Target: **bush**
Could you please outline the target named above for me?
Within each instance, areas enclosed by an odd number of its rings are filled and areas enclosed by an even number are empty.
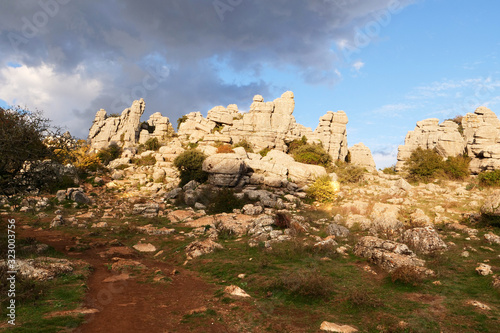
[[[270,281],[268,289],[274,289],[283,290],[294,296],[297,295],[304,297],[318,298],[323,299],[328,299],[332,297],[335,290],[331,277],[322,275],[320,272],[314,269],[306,269],[302,268],[297,270],[283,273],[278,277]]]
[[[217,153],[234,153],[234,151],[231,147],[231,146],[227,144],[223,144],[217,147]]]
[[[436,150],[425,149],[425,150],[419,147],[413,151],[410,156],[406,163],[406,168],[408,172],[408,180],[417,182],[421,181],[428,182],[433,179],[437,177],[442,177],[444,172],[444,163],[443,159]]]
[[[188,120],[188,117],[185,115],[183,115],[183,116],[177,119],[177,130],[179,130],[181,124]]]
[[[329,176],[323,176],[318,178],[311,184],[307,190],[308,195],[315,200],[322,202],[332,202],[336,200],[338,191],[340,187],[338,182],[334,181],[333,182]]]
[[[470,173],[469,169],[469,165],[471,160],[471,158],[461,155],[454,157],[450,157],[445,161],[444,166],[444,171],[449,178],[457,180],[462,180],[468,177]]]
[[[321,145],[311,144],[305,144],[292,151],[292,155],[297,162],[316,165],[320,165],[326,168],[330,167],[332,163],[332,159],[331,155],[326,152]]]
[[[393,175],[397,174],[396,167],[395,163],[394,165],[390,166],[391,167],[387,167],[383,169],[382,168],[382,172],[385,174]]]
[[[152,155],[148,155],[140,158],[133,158],[131,162],[138,166],[148,166],[155,165],[156,163],[156,158]]]
[[[223,188],[215,193],[215,196],[211,198],[211,203],[208,205],[207,210],[209,214],[232,213],[234,209],[241,209],[244,205],[244,201],[239,199],[234,195],[234,191],[228,188]]]
[[[392,282],[400,282],[404,284],[408,284],[410,285],[417,286],[422,283],[424,279],[422,273],[420,272],[413,266],[404,265],[404,266],[399,267],[391,273],[391,278]]]
[[[296,139],[288,143],[287,142],[288,149],[288,153],[292,154],[298,148],[307,144],[307,138],[308,137],[304,136],[300,139]]]
[[[478,176],[479,185],[489,187],[496,187],[500,186],[500,170],[495,170],[493,171],[487,171],[481,172]]]
[[[179,170],[180,174],[181,181],[179,185],[182,186],[186,184],[191,180],[195,180],[200,183],[204,183],[208,177],[207,173],[202,170],[202,164],[206,157],[203,153],[197,150],[187,150],[175,158],[174,162],[174,166]]]
[[[156,138],[151,138],[147,140],[144,144],[145,149],[148,150],[157,151],[161,146],[157,138],[155,137]]]
[[[40,160],[51,157],[51,151],[43,142],[45,136],[49,128],[49,120],[42,117],[40,112],[31,112],[20,108],[5,110],[0,107],[0,191],[6,194],[12,194],[18,191],[24,191],[26,182],[32,175],[26,166]]]
[[[406,178],[410,181],[420,181],[427,182],[437,178],[446,178],[460,180],[467,178],[469,174],[469,170],[470,158],[466,156],[460,155],[453,157],[449,157],[446,161],[440,156],[436,150],[423,149],[419,147],[413,151],[406,163],[406,168],[408,172],[408,177]]]
[[[112,142],[108,147],[108,148],[101,149],[97,154],[98,158],[99,158],[103,165],[108,165],[111,161],[120,157],[122,153],[122,149],[116,143]]]
[[[285,229],[290,228],[291,224],[291,219],[289,215],[285,213],[278,212],[275,217],[274,220],[274,225],[279,228]]]
[[[242,147],[244,148],[246,152],[251,153],[255,152],[254,151],[251,143],[249,142],[245,139],[244,139],[233,145],[234,148],[238,147]]]
[[[363,176],[366,171],[364,168],[347,163],[339,160],[335,164],[333,171],[337,174],[339,183],[359,183],[363,178]]]

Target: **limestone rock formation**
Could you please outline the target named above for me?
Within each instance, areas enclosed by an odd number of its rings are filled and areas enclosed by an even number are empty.
[[[248,113],[240,113],[237,106],[232,104],[227,107],[219,106],[212,108],[208,113],[207,118],[203,117],[200,112],[193,112],[187,115],[179,128],[178,134],[181,139],[194,143],[198,143],[202,145],[210,145],[216,142],[227,143],[237,143],[244,140],[250,143],[256,151],[268,148],[286,151],[286,143],[305,136],[312,143],[322,143],[325,149],[334,159],[345,159],[348,151],[347,145],[346,126],[348,121],[347,116],[343,111],[334,112],[330,111],[320,118],[319,124],[315,131],[297,123],[293,115],[295,104],[293,92],[288,91],[272,102],[265,102],[261,95],[255,95]]]
[[[168,117],[164,117],[160,112],[156,112],[150,116],[146,124],[141,125],[140,137],[139,138],[139,143],[145,143],[149,139],[156,138],[160,142],[164,142],[171,137],[174,133],[174,129]]]
[[[349,150],[352,164],[357,166],[362,167],[369,171],[376,171],[376,165],[374,161],[373,157],[369,148],[362,143],[359,143],[349,148]]]
[[[92,149],[97,150],[107,148],[112,142],[126,147],[133,146],[139,141],[139,131],[140,119],[145,109],[145,103],[143,99],[134,101],[131,107],[124,110],[119,117],[109,117],[104,109],[98,111],[89,132],[88,141]]]
[[[485,107],[479,107],[472,113],[468,113],[461,119],[461,125],[449,120],[439,124],[437,119],[433,118],[417,122],[416,128],[408,133],[405,140],[405,145],[399,147],[396,168],[399,172],[404,169],[405,160],[409,158],[412,151],[419,147],[423,149],[436,149],[440,154],[444,158],[461,154],[466,153],[472,158],[470,169],[472,173],[478,173],[482,171],[500,169],[500,121],[494,112]]]

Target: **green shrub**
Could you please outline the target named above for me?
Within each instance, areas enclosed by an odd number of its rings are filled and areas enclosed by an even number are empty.
[[[487,171],[481,172],[478,176],[478,180],[480,185],[483,186],[492,187],[496,187],[500,186],[500,170],[495,170],[493,171]]]
[[[301,268],[297,270],[289,271],[282,273],[277,277],[270,280],[267,289],[271,290],[282,290],[294,296],[298,295],[303,297],[307,297],[325,299],[325,300],[331,298],[334,294],[335,290],[333,281],[331,277],[322,274],[318,270]]]
[[[108,147],[100,150],[97,155],[103,165],[108,165],[111,161],[120,157],[122,153],[122,150],[116,143],[112,142]]]
[[[357,166],[338,160],[335,164],[333,171],[337,174],[339,183],[358,183],[362,180],[364,175],[366,171],[364,168]]]
[[[450,157],[445,161],[436,150],[423,149],[419,147],[413,151],[406,163],[406,168],[408,172],[407,180],[419,182],[418,181],[428,182],[437,178],[446,178],[459,180],[463,180],[469,176],[469,171],[470,157],[459,155],[455,157]]]
[[[292,154],[298,148],[307,144],[307,138],[308,137],[304,136],[300,139],[296,139],[288,143],[287,142],[288,149],[288,153]]]
[[[391,167],[387,167],[383,169],[382,168],[382,172],[385,174],[393,175],[397,174],[396,167],[395,163],[394,165],[389,166]]]
[[[132,163],[138,166],[150,166],[156,164],[156,158],[152,155],[148,155],[143,157],[138,158],[134,158],[132,159]]]
[[[146,150],[148,150],[157,151],[161,146],[157,138],[155,137],[156,138],[151,138],[147,140],[144,144]]]
[[[181,124],[188,120],[188,117],[185,115],[183,115],[183,116],[177,119],[177,130],[179,130]]]
[[[308,195],[315,200],[322,202],[331,202],[335,201],[337,197],[337,193],[339,190],[339,186],[338,182],[332,181],[330,177],[326,175],[318,178],[311,184],[307,190]]]
[[[444,166],[444,170],[447,176],[451,178],[451,179],[462,180],[468,177],[470,173],[469,169],[469,165],[471,160],[471,158],[461,155],[454,157],[450,157],[445,161]]]
[[[244,148],[246,152],[251,153],[255,152],[253,150],[252,144],[245,139],[244,139],[233,145],[233,148],[239,147],[243,147]]]
[[[332,163],[332,159],[331,155],[326,152],[321,145],[311,144],[304,144],[293,150],[292,153],[294,159],[298,162],[309,164],[318,165],[324,166],[326,168],[330,167]]]
[[[262,149],[260,152],[259,150],[259,154],[263,157],[264,157],[272,150],[269,148],[266,148]]]
[[[204,183],[208,177],[207,173],[202,170],[202,164],[206,157],[203,153],[197,150],[187,150],[176,157],[174,161],[174,166],[179,170],[181,179],[180,186],[187,184],[190,180],[195,180],[200,183]]]
[[[208,205],[207,210],[209,214],[232,213],[234,209],[241,209],[244,205],[244,201],[236,197],[233,190],[228,188],[224,188],[214,193],[216,194],[211,199],[211,203]]]
[[[425,149],[425,150],[419,147],[413,151],[410,156],[406,163],[406,168],[408,172],[408,180],[417,182],[422,181],[427,182],[438,177],[442,177],[444,173],[444,163],[443,159],[436,150]]]

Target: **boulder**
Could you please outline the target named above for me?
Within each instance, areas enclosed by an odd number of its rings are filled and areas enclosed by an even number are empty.
[[[428,270],[424,267],[425,261],[416,257],[416,255],[404,244],[378,238],[371,236],[365,236],[360,239],[356,245],[354,251],[355,255],[369,259],[371,262],[380,266],[388,272],[392,272],[398,268],[405,266],[409,266],[413,267],[418,271],[426,274],[427,275],[433,275],[432,271]]]
[[[500,216],[500,190],[497,190],[487,196],[485,201],[480,210],[482,214],[493,216],[497,217]]]
[[[417,252],[419,253],[426,254],[446,250],[447,246],[436,231],[431,227],[420,227],[406,230],[403,235],[402,242],[406,244]]]
[[[376,171],[376,165],[374,161],[373,157],[369,148],[362,143],[358,143],[350,148],[349,149],[351,159],[350,163],[357,166],[364,168],[370,172]]]
[[[209,183],[216,186],[231,187],[237,186],[243,178],[247,168],[245,163],[239,155],[235,154],[216,154],[205,159],[203,163],[203,170],[209,174],[208,179]]]

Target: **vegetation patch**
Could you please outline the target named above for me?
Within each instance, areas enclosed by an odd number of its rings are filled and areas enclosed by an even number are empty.
[[[189,182],[189,181],[194,180],[200,183],[204,183],[208,178],[208,174],[202,170],[203,161],[206,159],[206,155],[200,151],[193,149],[185,151],[176,157],[174,161],[174,165],[179,171],[181,180],[179,186],[183,186]]]
[[[407,180],[414,182],[428,182],[437,178],[462,180],[469,176],[469,168],[470,158],[461,155],[454,157],[450,157],[445,161],[436,150],[424,149],[419,147],[413,151],[406,163],[406,168],[408,173]]]
[[[331,180],[331,178],[327,175],[325,175],[316,179],[307,189],[307,194],[313,199],[323,203],[328,202],[334,202],[337,198],[337,194],[340,188],[339,183]]]

